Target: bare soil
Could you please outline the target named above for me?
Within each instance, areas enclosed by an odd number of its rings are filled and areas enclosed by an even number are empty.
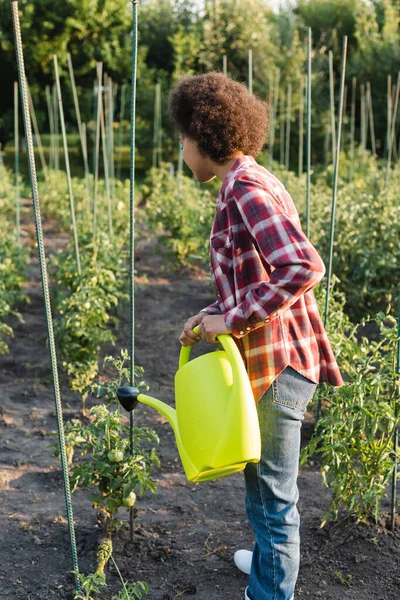
[[[20,307],[26,323],[10,319],[16,335],[10,342],[10,354],[0,359],[0,600],[73,599],[72,565],[60,465],[49,445],[56,439],[52,433],[56,430],[51,374],[47,349],[43,303],[36,254],[33,248],[26,290],[31,303]],[[236,548],[252,548],[253,536],[245,515],[243,475],[239,474],[210,482],[192,485],[186,481],[178,456],[172,430],[164,418],[150,408],[139,406],[135,412],[135,424],[152,426],[159,433],[161,466],[155,473],[159,494],[147,493],[137,501],[138,516],[135,522],[134,543],[129,542],[129,532],[120,532],[114,544],[116,562],[125,578],[131,581],[145,580],[149,586],[148,600],[175,600],[192,597],[201,600],[242,600],[247,578],[235,568],[232,558]],[[379,526],[361,524],[350,518],[318,528],[329,501],[329,491],[322,484],[319,466],[316,460],[303,468],[299,475],[302,551],[302,558],[296,598],[335,600],[397,600],[400,596],[400,524],[398,519],[395,533],[390,532],[383,521]],[[145,368],[145,377],[154,396],[173,404],[173,380],[179,353],[178,335],[184,321],[213,299],[208,274],[201,270],[174,270],[157,251],[153,240],[144,238],[138,245],[136,264],[138,273],[136,299],[136,362]],[[86,492],[77,491],[73,497],[74,513],[80,569],[86,573],[94,571],[97,546],[102,537],[102,531]],[[81,400],[68,389],[66,380],[61,376],[64,419],[78,416]],[[104,354],[119,353],[120,348],[128,347],[129,337],[128,311],[122,313],[117,346],[105,349]],[[48,253],[65,244],[66,238],[49,222],[44,229]],[[107,572],[108,588],[100,598],[107,600],[120,589],[116,570],[110,567]],[[312,436],[314,418],[309,414],[303,426],[303,444]],[[29,239],[33,239],[33,227],[24,223]]]

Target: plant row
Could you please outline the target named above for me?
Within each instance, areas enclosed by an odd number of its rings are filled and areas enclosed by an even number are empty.
[[[21,288],[26,278],[26,267],[28,260],[28,249],[22,246],[20,240],[16,238],[15,221],[15,192],[9,174],[4,167],[0,167],[0,355],[9,353],[8,338],[13,336],[13,329],[9,321],[10,316],[16,317],[19,321],[23,322],[22,316],[16,307],[28,299]]]

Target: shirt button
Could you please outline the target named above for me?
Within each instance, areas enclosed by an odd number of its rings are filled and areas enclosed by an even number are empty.
[[[239,332],[241,336],[242,335],[244,334],[244,331],[241,331]]]
[[[251,330],[251,327],[246,327],[246,330],[249,331]]]

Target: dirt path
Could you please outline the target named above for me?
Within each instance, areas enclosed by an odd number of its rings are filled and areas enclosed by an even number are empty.
[[[0,360],[0,600],[72,599],[71,563],[60,466],[49,445],[55,439],[50,433],[56,429],[41,292],[36,255],[33,254],[26,291],[32,303],[22,307],[25,325],[14,321],[15,339],[10,341],[10,354]],[[203,484],[188,484],[180,465],[171,428],[162,416],[146,406],[135,410],[135,424],[154,426],[160,437],[161,468],[156,471],[158,495],[147,494],[137,502],[139,514],[133,547],[122,533],[115,544],[117,562],[126,579],[147,581],[150,588],[148,600],[175,600],[192,597],[198,600],[239,600],[243,598],[247,579],[234,568],[232,558],[235,548],[252,546],[252,533],[245,516],[243,478],[241,474]],[[317,464],[311,463],[301,471],[299,478],[300,497],[299,506],[302,518],[302,563],[296,598],[336,600],[394,600],[399,597],[400,527],[394,536],[382,528],[374,528],[347,521],[321,530],[317,527],[329,500],[329,491],[322,486]],[[185,319],[213,300],[209,280],[205,272],[175,271],[156,253],[151,239],[139,243],[136,266],[138,270],[136,304],[136,362],[145,368],[145,379],[150,385],[152,395],[173,403],[173,379],[179,353],[178,334]],[[81,571],[88,572],[94,569],[97,544],[102,534],[86,493],[77,492],[73,497],[77,542]],[[66,419],[76,416],[80,408],[80,399],[70,392],[62,379],[62,396]],[[105,354],[118,353],[120,348],[128,346],[129,326],[127,313],[122,315],[117,347],[105,349]],[[65,243],[65,238],[47,226],[46,237],[49,252]],[[110,569],[107,576],[110,585],[101,600],[108,600],[119,587],[115,571]],[[312,433],[312,419],[310,415],[303,426],[303,444]]]

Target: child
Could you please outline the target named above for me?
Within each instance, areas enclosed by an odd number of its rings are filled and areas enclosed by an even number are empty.
[[[179,131],[185,161],[199,182],[209,181],[216,176],[223,182],[217,198],[216,212],[210,239],[210,256],[216,301],[186,321],[180,340],[182,345],[194,345],[200,338],[215,344],[217,334],[231,333],[243,356],[256,401],[262,440],[262,455],[259,464],[250,463],[245,467],[246,512],[255,534],[254,552],[243,550],[236,551],[234,559],[238,568],[250,576],[244,597],[250,600],[292,600],[299,568],[299,524],[297,483],[301,425],[307,406],[319,382],[327,382],[337,386],[343,383],[316,305],[312,289],[323,277],[325,270],[322,260],[303,232],[293,200],[281,182],[255,161],[265,142],[268,129],[268,106],[248,91],[246,87],[217,72],[183,78],[170,94],[170,114]],[[191,330],[199,324],[199,337]]]

